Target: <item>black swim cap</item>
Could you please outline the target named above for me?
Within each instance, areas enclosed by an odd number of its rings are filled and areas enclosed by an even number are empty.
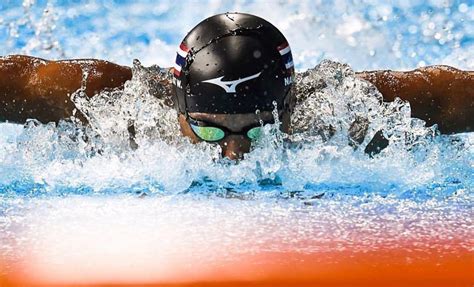
[[[280,110],[288,104],[290,91],[294,78],[294,69],[291,51],[286,39],[278,29],[263,19],[249,14],[239,13],[226,13],[213,16],[201,22],[189,32],[182,42],[178,50],[174,72],[173,82],[177,99],[177,108],[181,113],[192,112],[237,114],[238,113],[253,113],[258,109],[262,111],[270,111],[274,109],[274,100]]]

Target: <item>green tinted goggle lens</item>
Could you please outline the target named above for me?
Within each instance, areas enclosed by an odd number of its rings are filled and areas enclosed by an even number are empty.
[[[255,127],[247,131],[247,136],[252,140],[256,140],[260,138],[261,134],[261,127]]]
[[[218,128],[214,127],[204,127],[192,125],[190,126],[198,137],[205,141],[218,141],[224,138],[226,133],[222,130]]]
[[[200,126],[194,125],[192,124],[190,125],[195,134],[201,139],[205,141],[209,141],[210,142],[222,140],[226,135],[224,131],[221,129],[216,127]],[[249,139],[253,140],[257,140],[261,135],[261,127],[255,127],[248,130],[246,134]]]

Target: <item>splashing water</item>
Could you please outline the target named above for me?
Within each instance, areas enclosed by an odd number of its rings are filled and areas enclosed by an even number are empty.
[[[25,177],[42,186],[40,190],[53,191],[59,187],[89,189],[100,191],[135,187],[145,192],[176,193],[197,187],[206,182],[206,187],[232,187],[238,191],[243,183],[243,189],[261,189],[261,182],[273,181],[276,189],[303,189],[307,186],[323,183],[375,185],[381,187],[395,186],[412,188],[453,179],[469,182],[469,169],[449,173],[450,165],[446,166],[446,158],[465,159],[468,168],[470,146],[454,145],[455,137],[436,137],[436,127],[424,127],[424,121],[411,118],[409,104],[400,100],[389,103],[382,102],[380,93],[369,83],[356,78],[349,66],[326,60],[313,69],[298,75],[296,82],[297,104],[292,121],[294,132],[290,137],[278,132],[278,123],[265,128],[263,138],[238,166],[218,159],[220,151],[218,146],[203,143],[194,145],[180,135],[176,112],[165,104],[165,100],[154,97],[144,83],[147,70],[136,63],[133,79],[126,84],[124,90],[105,91],[90,99],[80,89],[72,98],[77,107],[91,122],[87,128],[76,121],[44,125],[30,121],[8,148],[12,151],[4,154],[3,161],[19,167],[21,177],[6,173],[2,183],[23,182]],[[381,129],[390,142],[389,146],[372,159],[363,150],[375,133]],[[351,144],[350,128],[361,118],[367,126],[366,135],[360,145]],[[138,148],[130,148],[130,123],[134,126],[133,142]],[[177,164],[172,173],[169,168],[170,163]],[[168,77],[167,73],[162,73],[160,80]]]
[[[95,273],[98,279],[114,278],[124,268],[140,279],[148,273],[157,273],[155,280],[188,264],[186,254],[192,254],[196,264],[211,265],[221,256],[230,261],[243,254],[292,251],[308,254],[335,251],[368,252],[387,246],[415,251],[429,249],[440,257],[452,253],[449,243],[454,241],[463,252],[472,252],[472,201],[474,154],[474,140],[472,133],[451,136],[439,135],[435,127],[425,127],[422,120],[410,118],[410,104],[399,99],[389,103],[381,101],[381,94],[369,83],[359,79],[349,65],[325,60],[313,68],[297,74],[295,88],[297,103],[291,122],[293,131],[291,135],[280,133],[277,123],[263,127],[263,136],[239,164],[221,158],[219,146],[203,143],[194,145],[180,135],[177,114],[167,103],[166,88],[159,83],[170,78],[166,70],[155,67],[146,68],[134,61],[133,77],[122,90],[104,91],[92,98],[86,97],[82,88],[70,97],[90,124],[85,126],[76,118],[46,125],[30,119],[24,126],[0,124],[0,257],[14,263],[30,260],[34,270],[48,273],[48,266],[61,267],[65,261],[82,266],[93,257],[95,265],[75,274],[69,269],[69,279]],[[36,33],[25,46],[30,50],[62,51],[59,44],[54,44],[51,22],[57,13],[42,15],[42,22],[30,20]],[[378,131],[391,143],[378,154],[370,156],[364,151]],[[296,59],[306,59],[311,51],[303,51]],[[50,4],[51,12],[64,8]],[[440,38],[449,42],[449,32]],[[459,12],[464,14],[465,7],[459,4]],[[70,246],[82,246],[79,253]],[[318,53],[311,61],[321,59]]]

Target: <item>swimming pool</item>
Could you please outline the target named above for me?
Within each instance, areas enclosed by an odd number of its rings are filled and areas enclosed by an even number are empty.
[[[327,81],[329,88],[311,96],[297,112],[302,133],[289,139],[268,125],[264,137],[247,157],[237,164],[219,158],[219,149],[208,144],[193,145],[179,137],[175,114],[150,95],[142,93],[139,78],[132,80],[123,93],[103,93],[91,101],[76,100],[79,108],[93,114],[95,119],[92,128],[69,122],[43,125],[31,120],[26,126],[0,123],[0,248],[1,272],[34,281],[64,283],[203,282],[211,278],[227,282],[281,280],[347,284],[367,281],[375,271],[382,275],[371,284],[382,285],[397,278],[413,284],[422,279],[427,283],[469,283],[469,263],[472,258],[472,201],[474,154],[474,137],[472,133],[449,136],[439,136],[434,128],[424,128],[423,123],[409,118],[410,110],[406,103],[379,105],[373,99],[378,95],[366,93],[345,62],[355,70],[386,68],[407,69],[434,64],[449,64],[462,69],[473,69],[473,1],[400,1],[385,5],[375,1],[352,2],[298,1],[285,3],[220,1],[176,3],[170,1],[150,2],[118,1],[89,2],[77,1],[12,1],[0,5],[0,24],[1,54],[25,53],[48,58],[102,58],[130,66],[135,57],[145,65],[172,66],[176,46],[187,31],[203,18],[216,13],[235,10],[260,15],[279,27],[291,43],[297,69],[303,71],[325,61],[305,77],[299,77],[297,84],[312,86],[317,79],[330,79],[334,73],[344,73],[343,84]],[[347,144],[348,122],[358,113],[366,115],[370,109],[372,122],[369,133],[383,128],[390,132],[391,146],[372,158]],[[127,121],[131,116],[137,123],[139,149],[131,150],[124,139]],[[337,126],[336,135],[327,143],[311,132],[311,128],[320,122]],[[329,112],[318,104],[322,98],[334,108]],[[347,102],[356,108],[347,109]]]

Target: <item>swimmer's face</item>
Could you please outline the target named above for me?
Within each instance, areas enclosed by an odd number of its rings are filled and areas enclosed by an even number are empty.
[[[272,121],[273,117],[272,113],[268,111],[264,111],[258,115],[254,113],[244,114],[220,114],[198,113],[189,113],[189,116],[196,120],[201,121],[218,126],[224,127],[231,132],[228,136],[217,142],[221,147],[223,156],[233,160],[242,158],[243,154],[249,152],[251,145],[251,140],[246,136],[242,134],[232,134],[232,132],[238,133],[253,125],[259,124],[260,120],[267,122]],[[192,130],[184,115],[180,114],[179,117],[179,121],[181,129],[183,135],[191,138],[193,143],[201,142],[202,140],[198,138]],[[281,122],[282,120],[281,130],[287,133],[289,129],[289,113],[283,111]]]

